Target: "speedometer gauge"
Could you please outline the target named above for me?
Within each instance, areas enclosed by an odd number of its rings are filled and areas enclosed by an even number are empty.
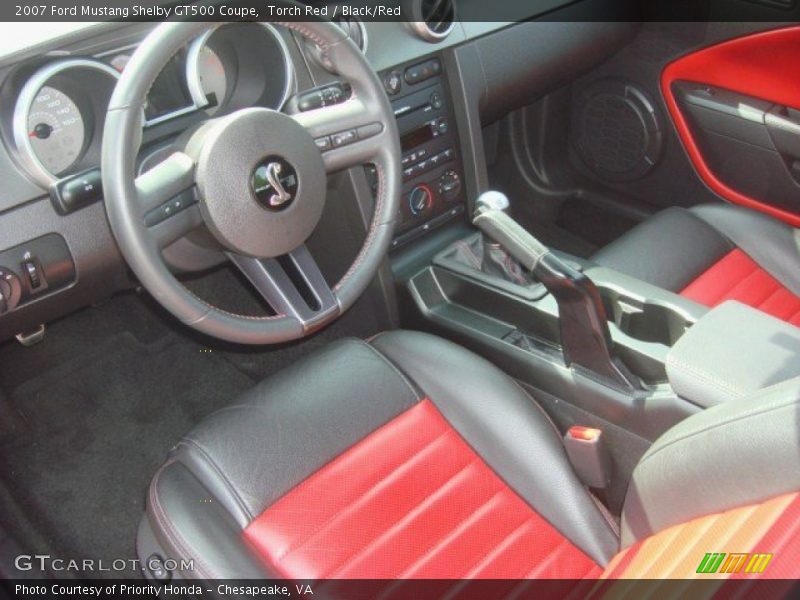
[[[32,180],[45,189],[63,177],[99,166],[101,153],[101,135],[109,100],[120,74],[110,65],[94,59],[69,58],[45,64],[31,74],[17,94],[12,123],[15,149],[20,163]]]
[[[84,120],[76,103],[64,93],[50,86],[44,86],[39,92],[31,105],[27,121],[29,139],[34,153],[48,171],[57,174],[67,169],[75,163],[79,157],[85,141]]]

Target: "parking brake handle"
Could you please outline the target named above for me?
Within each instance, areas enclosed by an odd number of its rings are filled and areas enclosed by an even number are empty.
[[[579,366],[610,379],[627,388],[636,388],[635,379],[613,354],[613,348],[605,310],[600,293],[594,283],[584,274],[571,267],[560,259],[505,212],[509,205],[506,195],[496,191],[487,191],[478,198],[473,224],[485,234],[502,246],[540,281],[553,296],[558,305],[561,344],[566,364]]]

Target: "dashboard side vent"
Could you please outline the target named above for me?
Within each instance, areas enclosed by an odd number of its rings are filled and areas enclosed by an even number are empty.
[[[440,42],[450,34],[454,28],[456,15],[455,0],[415,0],[410,11],[412,19],[411,24],[418,35],[423,39],[429,42]]]

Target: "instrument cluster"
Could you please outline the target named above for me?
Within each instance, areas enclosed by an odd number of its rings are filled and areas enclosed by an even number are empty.
[[[68,57],[51,60],[26,72],[13,92],[16,97],[10,128],[14,149],[21,165],[35,182],[46,188],[66,176],[97,167],[100,162],[102,135],[106,111],[117,80],[129,61],[135,47],[129,47],[86,58]],[[177,53],[163,70],[153,85],[143,108],[144,130],[153,129],[195,112],[206,116],[221,115],[249,106],[262,106],[280,110],[295,87],[294,71],[286,42],[280,31],[268,23],[229,23],[212,27]]]

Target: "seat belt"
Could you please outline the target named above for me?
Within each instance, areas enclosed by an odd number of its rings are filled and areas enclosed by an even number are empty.
[[[569,459],[578,477],[587,487],[599,490],[604,490],[608,487],[611,477],[611,459],[605,444],[602,430],[596,428],[574,425],[567,432],[564,438],[564,444]]]

